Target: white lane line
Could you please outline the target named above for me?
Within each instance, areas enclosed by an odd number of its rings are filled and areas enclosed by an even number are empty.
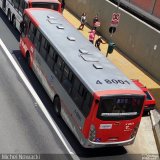
[[[32,95],[35,99],[39,106],[42,111],[51,125],[52,126],[59,137],[63,144],[64,145],[71,156],[74,156],[71,158],[75,158],[73,159],[77,158],[75,157],[75,153],[69,148],[72,148],[68,146],[63,137],[61,132],[54,121],[51,117],[44,105],[37,94],[28,80],[20,68],[17,63],[14,59],[1,39],[0,40],[0,45],[4,51],[14,67],[20,76],[26,86]]]

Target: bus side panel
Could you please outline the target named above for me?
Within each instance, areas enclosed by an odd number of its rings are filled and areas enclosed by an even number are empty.
[[[61,115],[64,120],[69,127],[73,132],[78,139],[80,140],[84,139],[84,138],[82,134],[83,125],[84,127],[85,118],[82,114],[78,109],[67,93],[59,82],[55,76],[51,71],[47,64],[46,64],[41,56],[41,55],[38,54],[36,50],[35,49],[34,55],[34,59],[32,68],[34,72],[43,86],[46,91],[51,99],[52,101],[54,98],[55,94],[59,95],[61,102]]]
[[[54,85],[52,85],[52,81],[54,81],[54,75],[51,73],[50,72],[48,66],[42,61],[44,61],[40,55],[38,54],[36,49],[35,48],[34,55],[34,60],[33,62],[32,69],[43,86],[45,90],[49,96],[52,101],[53,101],[54,97],[56,93],[54,87]],[[43,71],[42,69],[43,67]]]
[[[63,103],[62,105],[63,107],[61,109],[61,115],[63,120],[64,120],[67,125],[71,130],[74,134],[81,144],[81,145],[85,144],[86,141],[84,135],[83,135],[81,127],[76,124],[76,120],[75,120],[73,115],[67,110],[67,106]]]

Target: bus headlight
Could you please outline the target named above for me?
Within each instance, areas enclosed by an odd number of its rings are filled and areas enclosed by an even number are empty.
[[[95,141],[96,135],[95,125],[94,127],[93,123],[90,127],[89,136],[89,140],[91,141]]]
[[[139,127],[139,123],[138,123],[133,130],[130,137],[131,138],[135,137],[137,133]]]

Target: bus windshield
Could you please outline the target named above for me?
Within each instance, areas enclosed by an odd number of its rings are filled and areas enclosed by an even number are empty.
[[[124,119],[126,120],[135,118],[139,116],[141,112],[142,106],[143,108],[144,97],[142,96],[127,96],[123,97],[121,96],[117,96],[115,97],[104,97],[100,99],[99,107],[98,110],[97,114],[97,118],[101,120],[120,120]]]
[[[37,2],[32,2],[32,8],[47,8],[52,9],[58,11],[59,5],[58,3],[51,3]]]

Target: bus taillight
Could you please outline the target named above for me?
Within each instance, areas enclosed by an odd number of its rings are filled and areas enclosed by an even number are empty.
[[[139,127],[139,123],[138,123],[133,130],[130,137],[131,138],[135,137],[137,133]]]
[[[96,130],[94,125],[92,124],[91,123],[89,134],[89,140],[91,141],[95,141],[96,135]]]

